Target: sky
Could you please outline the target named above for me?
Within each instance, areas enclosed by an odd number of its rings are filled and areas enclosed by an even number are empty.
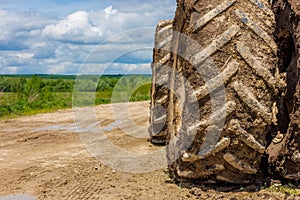
[[[154,33],[156,25],[160,20],[173,19],[176,5],[176,0],[65,0],[0,0],[0,74],[104,74],[151,74],[151,69],[150,64],[152,60],[152,51],[154,44]]]

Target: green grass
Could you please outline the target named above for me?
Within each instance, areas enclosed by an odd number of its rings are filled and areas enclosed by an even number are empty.
[[[271,192],[275,192],[286,193],[292,195],[300,195],[300,189],[297,189],[297,187],[291,184],[286,184],[288,185],[281,185],[275,186],[275,185],[265,189]]]
[[[13,76],[0,76],[0,104],[0,119],[47,112],[51,112],[57,110],[67,108],[71,108],[72,106],[81,107],[112,103],[112,102],[139,101],[150,100],[151,76],[146,75],[114,76],[105,76],[100,78],[94,75],[92,76],[83,76],[79,77],[73,76],[63,76],[47,75],[43,76],[31,75],[19,76],[15,75]]]
[[[7,102],[12,98],[16,98],[17,95],[15,93],[9,92],[0,92],[0,104],[3,104]]]

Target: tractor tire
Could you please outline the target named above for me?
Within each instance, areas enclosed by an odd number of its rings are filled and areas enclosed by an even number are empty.
[[[257,182],[262,175],[261,166],[261,161],[268,143],[268,134],[270,129],[277,124],[277,108],[276,103],[278,93],[285,87],[280,78],[280,74],[277,65],[277,45],[272,37],[275,31],[275,17],[268,0],[214,0],[210,1],[202,0],[178,0],[173,29],[185,36],[173,37],[172,48],[177,54],[172,54],[171,59],[174,69],[184,77],[183,81],[171,75],[170,90],[175,92],[169,94],[168,116],[168,129],[167,154],[169,169],[172,175],[177,179],[190,179],[212,183],[225,182],[235,184],[247,184]],[[194,47],[196,41],[202,48]],[[185,38],[189,38],[195,42],[190,42]]]
[[[167,128],[166,124],[167,114],[166,110],[168,101],[169,83],[169,72],[171,68],[167,67],[169,62],[170,54],[169,50],[172,37],[172,20],[164,20],[159,22],[156,29],[155,40],[155,47],[153,51],[153,61],[151,66],[152,68],[152,77],[151,98],[149,127],[150,141],[154,144],[162,145],[166,143]]]
[[[300,6],[297,0],[275,0],[273,7],[274,12],[276,15],[277,26],[276,31],[277,40],[279,41],[279,70],[287,73],[287,77],[286,81],[287,85],[287,89],[282,99],[279,113],[283,113],[279,117],[279,129],[280,131],[272,141],[267,150],[269,158],[269,172],[278,179],[289,181],[293,181],[299,185],[300,183],[300,83],[299,79],[300,75]]]

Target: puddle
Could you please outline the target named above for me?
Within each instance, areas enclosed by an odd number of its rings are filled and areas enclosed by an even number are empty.
[[[0,200],[36,200],[36,198],[29,195],[21,194],[17,194],[19,195],[9,196],[0,197]]]
[[[121,120],[118,120],[114,122],[103,128],[101,128],[101,130],[106,131],[111,131],[115,128],[118,127],[118,126],[121,122]]]
[[[72,132],[77,131],[76,126],[75,124],[69,124],[71,125],[63,124],[59,124],[57,125],[47,126],[40,128],[37,129],[31,132],[47,131],[54,131],[52,130],[59,131],[70,131]]]

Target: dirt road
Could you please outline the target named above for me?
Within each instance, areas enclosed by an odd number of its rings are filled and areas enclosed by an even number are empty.
[[[7,196],[19,194],[27,194],[38,199],[166,199],[294,199],[300,198],[289,194],[264,190],[249,192],[258,188],[254,186],[242,187],[235,187],[235,191],[227,192],[230,187],[220,187],[216,189],[206,186],[197,187],[190,184],[177,184],[171,183],[165,169],[166,165],[161,157],[157,158],[160,163],[156,165],[155,156],[161,156],[161,152],[164,152],[164,148],[152,146],[147,140],[147,131],[149,102],[137,102],[139,103],[119,104],[117,106],[105,105],[98,106],[92,109],[68,109],[46,114],[40,114],[28,117],[0,121],[0,200]],[[127,153],[120,155],[115,150],[119,150]],[[147,160],[142,158],[148,156]]]

